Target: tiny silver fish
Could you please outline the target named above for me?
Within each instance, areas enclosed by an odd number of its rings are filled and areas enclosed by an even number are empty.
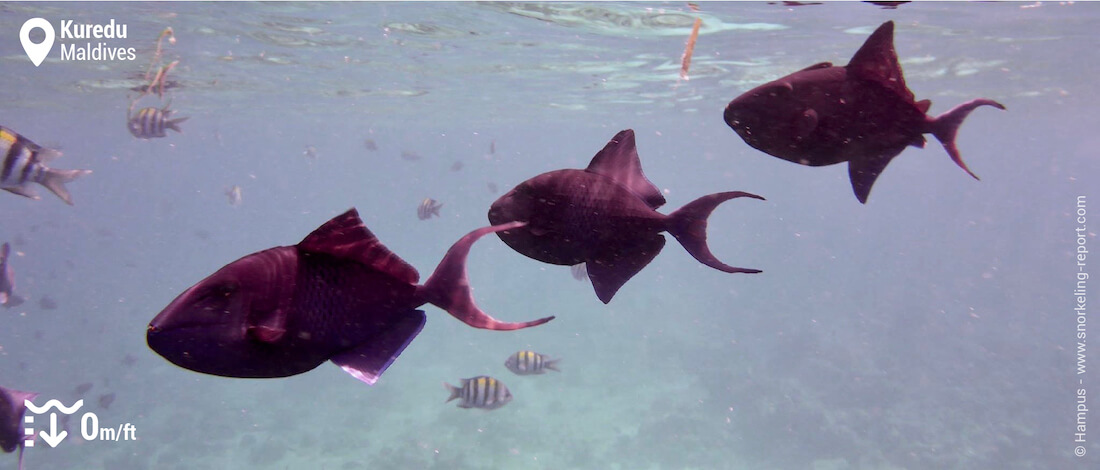
[[[239,206],[242,201],[242,190],[239,185],[235,185],[225,190],[225,194],[227,197],[231,206]]]
[[[456,387],[444,382],[445,388],[451,393],[446,402],[461,398],[458,408],[476,408],[491,410],[499,408],[511,401],[513,397],[505,385],[498,380],[487,376],[478,376],[473,378],[461,379],[461,385]]]
[[[518,375],[537,375],[545,373],[546,370],[552,370],[560,372],[556,365],[561,359],[550,359],[546,356],[529,350],[525,350],[514,353],[506,360],[505,365],[509,370]]]
[[[190,117],[170,119],[170,116],[173,111],[167,105],[163,108],[147,107],[140,110],[128,120],[128,129],[133,136],[143,139],[160,138],[167,136],[166,131],[170,129],[182,134],[182,132],[178,125]]]
[[[369,151],[373,152],[378,150],[378,149],[377,145],[373,139],[366,139],[364,142],[364,147]]]
[[[426,220],[434,216],[438,217],[440,215],[439,211],[443,204],[431,198],[425,198],[417,209],[417,215],[420,220]]]
[[[45,163],[61,155],[57,150],[42,147],[7,128],[0,126],[0,187],[4,190],[37,200],[39,197],[30,186],[31,182],[43,185],[69,205],[73,204],[70,194],[64,184],[91,172],[91,170],[65,170],[48,168]]]
[[[314,146],[307,146],[304,151],[303,154],[311,160],[317,160],[319,157],[317,150]]]
[[[9,244],[5,242],[0,248],[0,304],[7,308],[11,308],[19,305],[23,303],[25,299],[13,293],[15,286],[14,277],[14,273],[11,267],[8,263],[10,252],[10,248]]]
[[[419,154],[409,151],[404,151],[400,154],[402,159],[408,161],[417,161],[422,158]]]

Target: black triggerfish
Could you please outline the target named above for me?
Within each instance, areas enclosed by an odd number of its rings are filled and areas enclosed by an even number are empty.
[[[24,416],[26,410],[25,401],[34,399],[39,394],[30,392],[24,392],[0,387],[0,449],[8,453],[19,450],[18,463],[18,469],[23,470],[23,450],[27,439],[32,439],[33,437],[25,435]]]
[[[595,155],[586,169],[564,169],[541,174],[521,183],[493,203],[488,214],[489,221],[495,225],[516,221],[527,222],[526,226],[498,232],[498,236],[517,252],[544,263],[569,266],[584,263],[599,300],[607,304],[622,286],[650,262],[663,248],[666,239],[659,232],[668,231],[701,263],[727,273],[760,273],[760,270],[735,267],[724,264],[712,254],[706,242],[707,218],[718,205],[730,199],[745,197],[763,200],[762,196],[740,191],[723,192],[700,197],[667,216],[655,210],[666,202],[660,191],[643,174],[635,143],[634,130],[628,129],[618,133]]]
[[[888,164],[908,146],[923,148],[926,142],[923,134],[931,133],[940,141],[953,161],[973,177],[978,178],[963,161],[955,143],[957,131],[964,120],[973,110],[981,106],[1006,107],[995,101],[983,98],[967,101],[936,117],[927,116],[930,100],[915,101],[914,95],[907,87],[893,44],[894,22],[888,21],[875,30],[846,66],[840,67],[827,62],[817,64],[755,88],[732,100],[724,110],[724,120],[749,145],[772,156],[809,166],[824,166],[848,161],[850,179],[856,198],[865,204],[873,184]]]
[[[519,323],[500,322],[479,309],[474,303],[466,275],[466,257],[474,241],[487,234],[520,227],[519,223],[478,229],[457,240],[424,285],[417,285],[419,275],[414,268],[388,249],[365,226],[354,208],[326,223],[296,245],[277,247],[251,254],[224,267],[181,294],[151,321],[146,335],[149,347],[176,365],[198,372],[222,376],[247,378],[282,377],[307,372],[329,359],[361,381],[372,385],[420,331],[425,322],[425,313],[416,308],[426,303],[436,305],[472,327],[496,330],[515,330],[545,323],[554,317]]]

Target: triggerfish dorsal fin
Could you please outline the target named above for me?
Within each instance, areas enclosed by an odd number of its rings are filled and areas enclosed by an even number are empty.
[[[915,98],[912,92],[907,88],[893,43],[894,23],[888,20],[875,30],[853,57],[846,67],[851,74],[866,80],[872,80],[893,91],[909,102],[913,102]]]
[[[328,254],[340,258],[355,260],[410,284],[416,284],[420,278],[416,269],[385,247],[371,231],[365,226],[356,209],[352,209],[332,219],[311,233],[296,246],[301,250],[308,252]]]
[[[515,323],[499,321],[478,308],[472,296],[466,270],[466,260],[473,243],[485,235],[526,226],[523,221],[480,228],[469,233],[457,241],[448,251],[435,270],[423,285],[417,287],[417,297],[443,309],[456,318],[473,327],[494,330],[515,330],[543,324],[553,319],[553,316],[526,322]]]
[[[665,204],[666,200],[658,188],[645,177],[636,148],[634,131],[630,129],[622,130],[612,138],[601,151],[594,156],[586,170],[610,178],[633,192],[646,202],[651,208],[655,209]]]

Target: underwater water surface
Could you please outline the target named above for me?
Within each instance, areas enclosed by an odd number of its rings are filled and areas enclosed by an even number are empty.
[[[69,183],[72,207],[39,186],[40,200],[0,193],[0,241],[12,244],[10,264],[23,304],[0,309],[0,385],[83,406],[68,422],[69,436],[54,448],[41,439],[25,452],[26,469],[1028,469],[1097,468],[1100,414],[1080,413],[1100,391],[1087,341],[1100,324],[1078,309],[1079,252],[1096,246],[1090,202],[1100,209],[1095,48],[1100,4],[911,2],[890,10],[866,3],[790,4],[702,2],[697,13],[684,3],[420,3],[13,3],[0,4],[1,126],[63,154],[52,167],[94,171]],[[717,207],[706,226],[711,251],[728,264],[762,269],[760,274],[726,274],[701,265],[670,237],[662,252],[605,304],[567,268],[529,260],[491,235],[474,244],[467,264],[474,297],[483,310],[507,322],[554,316],[553,322],[520,331],[475,330],[429,304],[426,326],[375,385],[367,386],[331,364],[285,379],[238,379],[199,374],[168,363],[145,344],[147,324],[178,294],[229,262],[269,247],[295,244],[324,222],[354,206],[379,240],[427,277],[456,239],[488,222],[488,206],[515,185],[544,171],[584,167],[613,135],[633,128],[644,173],[666,197],[665,215],[706,193],[747,190],[767,200],[733,200]],[[810,168],[774,158],[747,145],[721,118],[727,102],[753,88],[822,61],[845,65],[876,27],[894,21],[895,47],[909,89],[937,115],[970,98],[990,98],[1007,107],[977,109],[958,131],[958,148],[980,182],[959,169],[931,135],[925,148],[906,148],[882,174],[867,205],[854,199],[845,164]],[[17,38],[30,18],[79,24],[126,24],[126,38],[61,38],[39,66],[34,66]],[[458,409],[442,385],[484,374],[506,383],[514,400],[496,410]],[[187,120],[161,138],[137,139],[127,128],[127,110],[166,107]],[[519,377],[504,366],[509,356],[526,348],[561,360],[558,372]],[[134,433],[118,440],[83,439],[80,418],[90,411],[103,428],[131,424]],[[134,60],[73,60],[64,50],[133,47]],[[682,56],[696,17],[702,20],[687,77],[681,78]],[[158,90],[142,95],[153,72],[176,61]],[[429,198],[441,203],[438,216],[418,217],[418,208]],[[0,454],[0,469],[17,468],[16,454]],[[48,414],[40,414],[35,429],[50,427]]]

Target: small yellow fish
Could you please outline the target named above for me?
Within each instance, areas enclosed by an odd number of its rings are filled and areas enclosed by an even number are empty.
[[[439,211],[443,204],[431,198],[425,198],[417,209],[417,215],[420,220],[426,220],[434,216],[438,217],[440,215]]]
[[[523,350],[515,353],[508,358],[505,363],[506,368],[518,375],[537,375],[545,373],[546,370],[552,370],[560,372],[556,365],[561,359],[551,359],[544,355],[528,350]]]
[[[446,402],[461,398],[458,408],[476,408],[491,410],[499,408],[511,401],[513,397],[507,387],[497,379],[485,375],[461,380],[461,385],[456,387],[444,382],[445,388],[451,393]]]
[[[146,139],[166,137],[166,130],[170,129],[182,134],[182,132],[178,125],[190,118],[188,117],[169,119],[172,112],[167,105],[163,108],[146,107],[140,110],[128,120],[128,129],[132,135],[138,138]]]
[[[225,190],[225,194],[227,197],[231,206],[237,206],[241,204],[242,200],[242,190],[239,185],[235,185]]]

